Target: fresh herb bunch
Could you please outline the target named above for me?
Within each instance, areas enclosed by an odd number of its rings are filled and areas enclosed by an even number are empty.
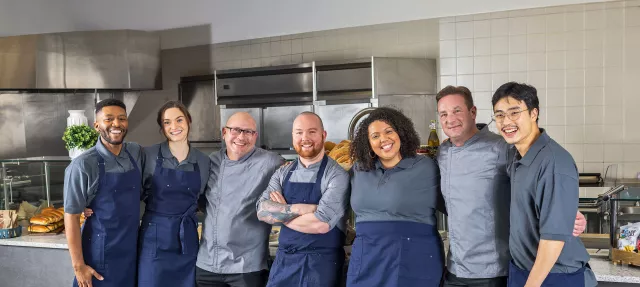
[[[74,148],[84,149],[88,149],[94,146],[98,139],[99,134],[96,130],[92,128],[87,125],[74,125],[67,127],[62,138],[65,143],[66,150],[70,150]]]

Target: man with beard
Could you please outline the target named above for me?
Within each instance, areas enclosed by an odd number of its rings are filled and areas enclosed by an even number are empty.
[[[284,159],[277,154],[255,147],[258,135],[255,120],[247,112],[239,112],[232,115],[221,130],[225,143],[225,148],[210,155],[212,165],[208,184],[210,190],[206,192],[206,213],[203,225],[202,237],[196,264],[196,282],[199,287],[219,286],[244,287],[260,287],[265,285],[267,273],[268,241],[271,226],[257,220],[255,205],[268,184],[269,180],[276,169],[284,163]]]
[[[444,133],[450,138],[439,147],[437,155],[441,176],[441,188],[448,212],[448,234],[450,246],[444,286],[506,286],[510,260],[509,243],[509,206],[511,191],[507,163],[509,144],[499,135],[492,132],[486,127],[480,130],[476,126],[476,110],[471,93],[466,87],[446,86],[436,96],[439,119]],[[574,212],[575,222],[573,233],[576,237],[583,232],[586,225],[583,214]]]
[[[95,108],[96,116],[94,127],[101,134],[96,145],[74,159],[65,171],[64,189],[65,227],[69,250],[75,275],[73,286],[134,286],[136,282],[136,252],[140,210],[142,154],[140,145],[124,142],[128,125],[126,107],[123,102],[115,99],[108,99],[97,103]],[[93,209],[93,215],[87,219],[81,231],[79,222],[81,214],[85,208]]]
[[[268,286],[322,286],[338,286],[341,280],[342,269],[345,257],[343,248],[345,239],[346,225],[345,217],[349,180],[348,174],[337,162],[325,155],[324,143],[327,135],[320,117],[311,112],[303,112],[293,122],[293,145],[299,156],[295,162],[276,171],[257,205],[259,219],[270,224],[282,226],[279,238],[279,245],[275,260],[270,272]]]

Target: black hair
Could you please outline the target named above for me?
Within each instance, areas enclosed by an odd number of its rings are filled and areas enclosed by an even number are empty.
[[[400,153],[403,158],[415,157],[420,144],[420,137],[415,129],[412,121],[400,111],[389,107],[380,107],[371,112],[358,126],[354,137],[350,145],[350,156],[354,162],[358,164],[358,169],[365,171],[374,170],[377,157],[370,146],[368,130],[370,124],[376,121],[382,121],[388,124],[395,130],[401,140]]]
[[[95,114],[98,114],[102,109],[102,108],[110,106],[117,106],[123,108],[126,112],[126,105],[121,101],[117,99],[109,98],[96,103],[95,108]]]
[[[509,82],[502,85],[497,89],[492,98],[492,105],[495,106],[500,100],[504,98],[511,97],[519,101],[524,102],[527,107],[529,115],[533,109],[538,110],[538,114],[540,113],[539,102],[537,95],[537,91],[535,87],[525,84],[518,83],[514,82]],[[538,122],[538,118],[536,118],[536,122]]]

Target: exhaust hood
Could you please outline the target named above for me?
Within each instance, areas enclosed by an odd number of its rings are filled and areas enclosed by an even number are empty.
[[[150,32],[127,30],[103,31],[70,32],[6,37],[0,38],[0,90],[8,90],[38,92],[47,92],[63,90],[142,90],[161,89],[160,37]]]

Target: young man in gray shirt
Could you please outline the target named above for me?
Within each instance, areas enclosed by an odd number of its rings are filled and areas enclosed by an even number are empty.
[[[293,145],[299,156],[293,164],[280,168],[272,177],[268,187],[257,204],[258,218],[262,221],[276,225],[282,225],[276,258],[270,272],[268,286],[324,286],[338,286],[342,277],[342,269],[345,257],[343,246],[345,241],[346,227],[345,217],[349,187],[349,175],[337,162],[325,155],[324,143],[326,136],[321,119],[315,113],[305,112],[297,117],[293,124]]]
[[[481,130],[476,129],[476,110],[471,93],[466,87],[447,86],[436,95],[439,118],[443,131],[450,138],[439,147],[437,159],[441,175],[441,188],[448,212],[448,235],[450,247],[444,286],[506,286],[510,258],[509,247],[509,208],[511,191],[507,166],[509,146],[500,135],[493,133],[486,127]],[[576,236],[584,231],[586,223],[582,214],[578,213],[574,232]]]
[[[265,190],[274,171],[284,163],[284,159],[277,154],[255,147],[258,134],[255,120],[246,112],[239,112],[230,117],[222,131],[225,142],[225,148],[211,155],[212,165],[206,196],[207,202],[201,242],[196,264],[196,282],[199,287],[219,286],[242,287],[260,287],[266,284],[268,251],[268,238],[271,226],[257,220],[255,205],[261,194]]]
[[[513,144],[509,170],[511,185],[511,200],[509,248],[512,258],[509,268],[509,286],[553,286],[580,287],[597,285],[595,277],[588,264],[590,257],[580,239],[572,237],[575,215],[578,208],[578,170],[571,155],[538,126],[539,104],[536,89],[531,86],[511,82],[503,85],[493,95],[492,101],[497,129],[508,144]]]

